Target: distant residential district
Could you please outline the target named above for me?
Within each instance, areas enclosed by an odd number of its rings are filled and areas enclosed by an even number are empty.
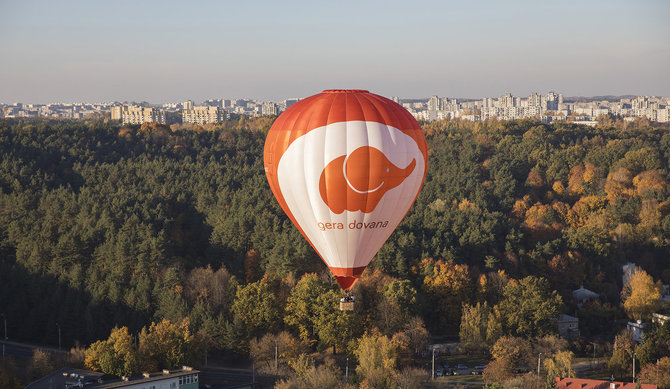
[[[550,92],[546,94],[532,93],[525,98],[507,93],[497,98],[463,99],[434,96],[424,99],[404,99],[393,97],[394,101],[404,106],[417,120],[428,121],[458,119],[476,122],[492,119],[507,120],[526,118],[535,118],[544,122],[567,120],[592,126],[596,124],[598,117],[605,115],[619,116],[628,121],[638,118],[645,118],[653,122],[665,123],[670,121],[670,97],[634,96],[611,98],[564,98],[561,93]],[[277,102],[248,99],[209,99],[196,106],[193,101],[156,105],[144,102],[26,104],[20,103],[0,104],[0,116],[7,118],[35,117],[82,118],[92,115],[110,115],[111,119],[120,121],[124,124],[141,124],[145,122],[154,122],[166,124],[178,123],[213,124],[230,119],[231,115],[264,116],[278,115],[301,98],[292,98]]]

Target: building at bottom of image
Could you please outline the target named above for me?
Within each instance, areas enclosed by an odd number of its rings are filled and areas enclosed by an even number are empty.
[[[556,377],[555,380],[557,389],[635,389],[639,386],[640,389],[658,389],[658,386],[654,384],[641,384],[628,382],[614,381],[615,380],[609,381],[588,379],[570,378],[564,378]]]
[[[63,368],[28,385],[25,389],[41,389],[62,388],[69,389],[74,388],[107,389],[123,388],[124,389],[199,389],[199,371],[195,370],[190,367],[185,366],[181,369],[175,370],[163,370],[162,372],[150,373],[143,373],[142,375],[134,377],[117,377],[107,376],[102,373],[98,372],[69,368]]]

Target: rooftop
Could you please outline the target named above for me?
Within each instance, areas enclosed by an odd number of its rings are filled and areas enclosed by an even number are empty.
[[[581,286],[579,289],[573,291],[572,293],[574,298],[578,300],[584,300],[600,298],[598,294]]]
[[[149,373],[144,373],[144,375],[124,378],[112,377],[106,380],[103,373],[71,368],[64,368],[56,371],[26,386],[26,389],[40,389],[63,388],[80,387],[79,382],[88,388],[95,389],[102,389],[121,388],[142,383],[163,380],[167,378],[172,378],[199,373],[199,371],[186,366],[181,369],[175,370],[163,370],[163,372]]]
[[[564,378],[556,377],[555,380],[557,385],[557,389],[635,389],[637,384],[635,383],[615,381],[607,381],[586,379],[570,378]],[[640,384],[641,389],[658,389],[658,386],[654,384]]]

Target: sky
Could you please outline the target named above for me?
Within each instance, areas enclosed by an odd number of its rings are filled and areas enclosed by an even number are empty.
[[[496,97],[508,92],[518,96],[555,91],[567,96],[632,95],[670,96],[670,0],[465,1],[346,1],[257,1],[171,1],[127,0],[106,1],[0,0],[0,103],[147,101],[153,103],[179,102],[189,99],[198,102],[213,98],[249,98],[276,101],[315,94],[324,89],[362,88],[388,97],[425,98],[434,95],[458,98]]]

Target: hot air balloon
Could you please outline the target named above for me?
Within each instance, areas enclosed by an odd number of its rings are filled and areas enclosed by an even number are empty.
[[[427,144],[420,126],[411,114],[400,105],[388,99],[364,90],[327,90],[291,105],[277,118],[268,133],[264,150],[264,167],[271,189],[282,208],[330,269],[342,289],[349,291],[378,251],[407,213],[418,195],[427,171]]]

